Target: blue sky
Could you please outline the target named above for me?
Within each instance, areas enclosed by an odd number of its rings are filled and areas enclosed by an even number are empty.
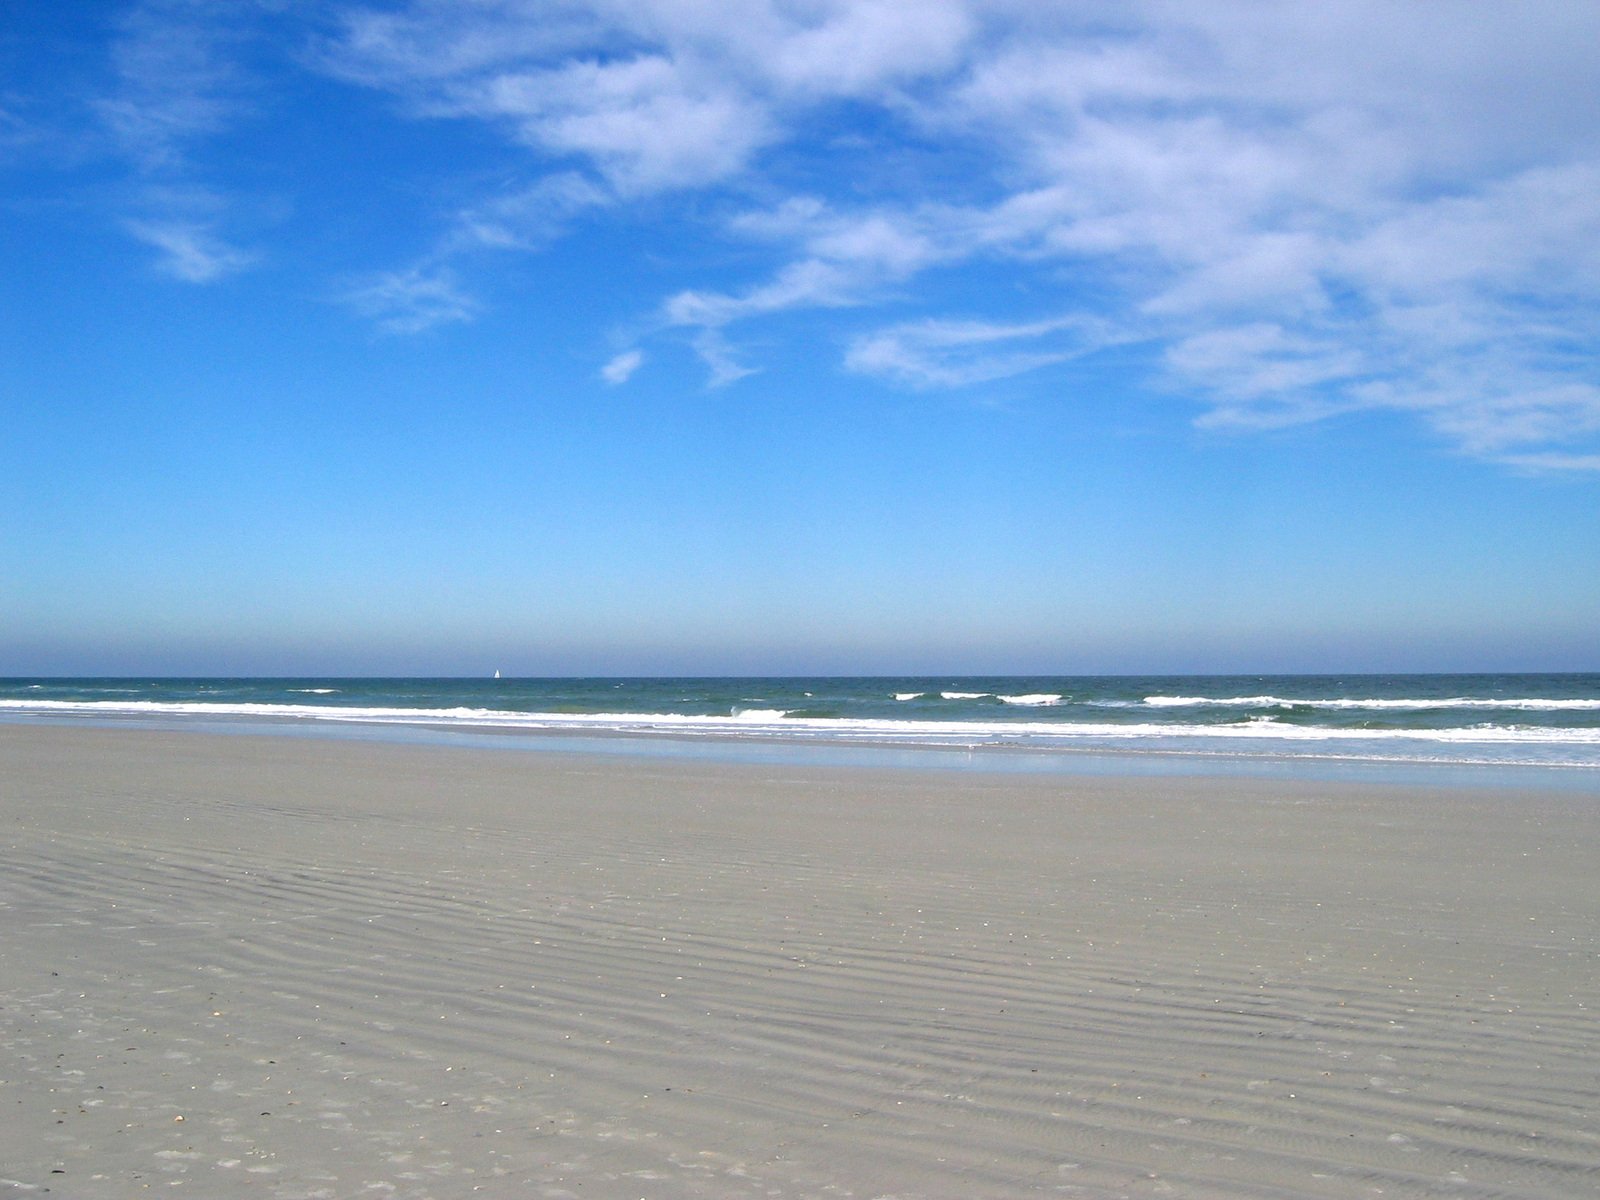
[[[0,19],[0,673],[620,673],[1600,669],[1600,5],[1580,3],[1040,3],[1035,0],[475,0],[372,3],[9,0]]]

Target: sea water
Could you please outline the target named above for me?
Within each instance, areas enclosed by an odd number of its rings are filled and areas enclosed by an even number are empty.
[[[390,736],[420,735],[597,735],[667,747],[767,745],[1084,754],[1187,761],[1375,763],[1560,768],[1600,782],[1600,675],[1595,674],[652,678],[390,678],[0,679],[0,719],[139,722],[175,726],[364,731]]]

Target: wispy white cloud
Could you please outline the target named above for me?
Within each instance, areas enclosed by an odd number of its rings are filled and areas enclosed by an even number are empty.
[[[686,291],[669,298],[663,306],[663,313],[669,325],[720,328],[740,320],[795,308],[846,306],[855,302],[861,286],[868,281],[863,272],[851,269],[854,265],[809,258],[786,265],[773,279],[739,294],[714,292]]]
[[[474,0],[468,5],[449,0],[420,0],[380,9],[350,4],[335,13],[335,29],[318,43],[314,57],[323,69],[371,86],[413,91],[419,81],[447,81],[501,69],[510,62],[558,58],[591,45],[604,27],[579,4],[553,0]]]
[[[1497,460],[1508,466],[1539,473],[1554,472],[1600,472],[1600,454],[1573,454],[1557,452],[1542,452],[1531,454],[1503,455]]]
[[[771,140],[772,131],[763,109],[712,75],[689,72],[665,57],[651,55],[610,62],[578,61],[547,69],[508,73],[460,87],[454,99],[457,113],[508,121],[522,139],[549,152],[579,156],[589,161],[616,190],[630,196],[724,180],[739,171],[756,148]]]
[[[137,212],[120,223],[132,236],[159,251],[158,268],[185,282],[207,284],[237,273],[258,261],[261,255],[235,247],[219,230],[226,216],[228,200],[215,185],[196,185],[195,146],[221,133],[248,113],[250,84],[238,66],[238,47],[249,38],[260,5],[248,2],[225,14],[197,0],[146,0],[125,10],[109,50],[115,85],[92,104],[119,155],[131,165],[136,175],[128,205]]]
[[[352,281],[337,295],[339,299],[390,333],[414,334],[445,324],[469,321],[480,312],[480,304],[462,289],[454,275],[447,267],[422,266],[403,270],[374,273]]]
[[[717,339],[698,338],[695,345],[715,345],[720,360],[731,352],[722,330],[738,322],[799,309],[855,308],[883,298],[898,285],[948,253],[918,229],[916,220],[908,216],[877,213],[839,214],[813,198],[797,198],[772,211],[743,213],[731,222],[732,229],[748,237],[797,246],[802,254],[778,269],[772,277],[740,292],[688,290],[669,297],[662,305],[661,320],[668,327],[693,327],[718,333]],[[717,383],[731,382],[749,371],[731,375],[708,360]]]
[[[603,366],[600,373],[603,380],[611,385],[620,385],[628,381],[644,362],[644,353],[636,348],[618,353]]]
[[[730,48],[730,56],[748,62],[760,62],[768,72],[775,89],[827,96],[875,96],[886,86],[893,86],[960,66],[963,50],[977,32],[979,22],[972,6],[953,0],[856,0],[852,3],[811,5],[812,21],[804,21],[800,6],[762,5],[770,21],[763,35],[740,39],[736,29],[729,36],[744,43]]]
[[[1513,447],[1581,441],[1595,434],[1594,364],[1572,353],[1600,335],[1593,313],[1600,282],[1596,133],[1581,113],[1600,98],[1600,77],[1572,46],[1572,9],[1525,23],[1480,7],[1477,26],[1420,6],[1348,4],[1244,11],[1231,5],[1127,8],[1114,35],[1014,43],[975,68],[945,100],[945,119],[995,138],[1021,173],[1021,185],[971,213],[986,251],[1029,263],[1061,262],[1113,286],[1112,299],[1164,344],[1168,382],[1203,401],[1202,424],[1245,429],[1306,422],[1365,408],[1407,411],[1465,452],[1503,459]],[[1490,110],[1485,89],[1497,76],[1516,97],[1517,116]]]
[[[758,373],[759,368],[749,367],[738,361],[736,354],[717,328],[704,328],[692,340],[694,351],[707,366],[709,373],[708,386],[715,388],[726,386],[748,376]]]
[[[339,299],[392,334],[420,333],[439,324],[473,321],[486,307],[463,281],[455,267],[471,255],[486,252],[534,252],[545,248],[565,232],[570,222],[585,211],[612,203],[612,194],[577,173],[562,172],[488,196],[460,208],[416,266],[372,273],[336,293]]]
[[[608,192],[580,174],[563,171],[540,179],[533,183],[483,199],[460,210],[454,224],[441,241],[441,253],[479,249],[512,250],[539,250],[562,234],[572,219],[586,210],[610,204],[614,199]]]
[[[1440,372],[1430,384],[1401,391],[1389,406],[1417,412],[1467,452],[1488,457],[1501,458],[1521,456],[1534,447],[1600,433],[1600,388],[1583,383],[1556,383],[1513,366],[1498,369],[1485,380],[1468,362]],[[1378,387],[1392,388],[1386,381]]]
[[[167,170],[185,165],[189,141],[221,131],[240,109],[242,76],[230,51],[241,35],[241,26],[216,19],[201,6],[184,0],[148,0],[125,11],[110,51],[116,82],[115,89],[94,104],[122,151],[145,171]]]
[[[717,182],[740,170],[752,152],[774,135],[766,109],[704,55],[668,5],[641,5],[633,15],[607,13],[605,5],[489,3],[470,7],[418,4],[400,12],[355,11],[345,16],[344,35],[323,45],[321,62],[338,75],[397,93],[419,114],[433,117],[474,118],[494,123],[528,146],[555,156],[569,156],[591,168],[622,195],[635,195]],[[657,50],[617,54],[616,39],[645,36],[653,24],[668,35]]]
[[[1209,424],[1248,427],[1272,427],[1327,415],[1338,407],[1328,404],[1321,388],[1361,378],[1367,364],[1364,356],[1337,337],[1320,337],[1270,321],[1210,329],[1168,344],[1165,363],[1178,379],[1199,382],[1214,394],[1216,406],[1206,419]]]
[[[1102,322],[1076,315],[1056,319],[1012,324],[973,321],[931,320],[895,326],[860,337],[850,347],[844,364],[853,371],[890,378],[917,387],[962,387],[1009,377],[1067,361],[1128,338],[1114,333]]]
[[[411,268],[373,275],[348,298],[389,330],[413,331],[474,316],[470,273],[484,251],[536,251],[583,221],[653,213],[675,198],[697,197],[698,235],[736,248],[747,269],[683,267],[639,308],[653,311],[656,336],[683,336],[721,385],[755,371],[744,333],[801,310],[828,313],[849,368],[915,387],[965,386],[1070,363],[1113,327],[1150,342],[1162,385],[1190,399],[1202,425],[1244,431],[1371,409],[1405,413],[1463,452],[1504,460],[1557,456],[1577,470],[1592,457],[1600,367],[1600,75],[1591,62],[1600,16],[1594,5],[1399,4],[1369,0],[1310,5],[1180,4],[1167,0],[1041,5],[1002,0],[479,0],[402,0],[394,4],[345,3],[323,19],[300,62],[351,85],[382,90],[405,118],[478,123],[524,157],[522,178],[485,188],[419,237]],[[119,86],[100,109],[123,153],[147,181],[190,181],[197,147],[249,116],[251,90],[238,51],[248,27],[198,0],[147,0],[131,9],[114,55]],[[217,278],[247,263],[220,215],[149,203],[128,224],[180,278]]]
[[[418,116],[487,121],[558,169],[570,213],[737,182],[751,171],[759,156],[789,138],[792,116],[842,96],[867,96],[926,74],[955,68],[976,21],[959,0],[827,0],[801,7],[758,0],[730,7],[661,0],[630,4],[488,0],[467,7],[424,1],[393,10],[351,9],[318,53],[322,67],[339,77],[394,93]],[[745,317],[811,305],[851,305],[875,280],[866,248],[818,245],[808,260],[787,266],[771,281],[735,293],[689,288],[663,303],[664,323],[712,330]],[[462,214],[455,242],[514,247],[521,241],[487,201]],[[741,377],[724,337],[697,336],[717,384]]]
[[[205,225],[181,219],[170,218],[146,220],[132,219],[125,222],[125,227],[134,237],[159,251],[158,267],[166,274],[186,282],[202,284],[214,282],[245,269],[254,263],[255,255],[230,246]]]

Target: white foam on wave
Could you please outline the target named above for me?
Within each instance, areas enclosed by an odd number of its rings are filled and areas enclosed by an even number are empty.
[[[993,694],[986,692],[941,691],[940,697],[947,700],[972,700],[985,698]]]
[[[1412,711],[1456,708],[1519,711],[1600,711],[1600,699],[1582,698],[1486,698],[1460,697],[1428,699],[1424,698],[1288,698],[1269,695],[1220,697],[1152,695],[1142,701],[1148,707],[1203,707],[1207,706],[1296,708],[1301,707],[1336,710],[1393,710]],[[1101,706],[1114,707],[1118,702],[1101,702]]]
[[[922,698],[927,693],[921,692],[904,692],[894,694],[894,700],[902,702],[913,701]]]
[[[330,688],[300,688],[287,690],[293,693],[304,694],[316,694],[320,695],[333,694],[337,694],[338,689]]]
[[[0,711],[85,715],[253,717],[350,722],[487,725],[540,728],[592,726],[617,729],[677,727],[688,730],[771,724],[775,730],[850,733],[959,734],[1109,740],[1263,737],[1291,740],[1352,740],[1413,739],[1439,741],[1568,741],[1600,744],[1600,728],[1555,728],[1509,725],[1485,725],[1436,729],[1362,729],[1284,724],[1258,714],[1240,721],[1220,724],[938,720],[883,718],[796,717],[781,709],[737,709],[727,716],[672,713],[595,712],[591,713],[524,712],[459,706],[446,708],[348,707],[304,704],[204,701],[89,701],[0,699]]]
[[[1189,754],[1282,754],[1345,759],[1515,763],[1600,769],[1600,728],[1579,729],[1500,725],[1428,729],[1373,730],[1308,726],[1253,719],[1223,724],[940,720],[816,718],[790,716],[778,709],[746,709],[724,716],[665,713],[533,713],[463,707],[420,709],[228,702],[0,700],[0,712],[106,717],[245,719],[317,723],[428,726],[515,732],[588,732],[645,735],[755,737],[974,749],[1005,744],[1038,749],[1118,749]]]
[[[1064,698],[1059,694],[1042,694],[998,695],[997,699],[1006,704],[1019,706],[1036,707],[1046,707],[1058,705]]]

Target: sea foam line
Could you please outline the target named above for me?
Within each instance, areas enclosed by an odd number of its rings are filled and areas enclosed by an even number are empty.
[[[1005,694],[988,692],[942,691],[937,694],[941,699],[949,701],[964,701],[993,699],[1005,704],[1036,707],[1053,706],[1060,704],[1065,698],[1061,693]],[[895,701],[906,702],[921,699],[931,694],[927,692],[902,692],[893,694]]]
[[[435,725],[537,731],[582,729],[612,732],[671,732],[789,737],[803,735],[969,744],[1020,739],[1039,745],[1066,745],[1081,741],[1110,742],[1201,740],[1280,742],[1420,742],[1465,745],[1543,744],[1600,747],[1600,728],[1579,729],[1497,725],[1435,729],[1351,729],[1282,724],[1259,717],[1222,724],[971,721],[798,717],[777,709],[751,709],[724,715],[665,713],[576,713],[520,712],[466,707],[438,708],[349,707],[241,702],[86,701],[0,699],[0,712],[43,715],[250,718],[346,723]]]
[[[1421,698],[1288,698],[1269,695],[1253,696],[1217,697],[1152,695],[1144,698],[1143,704],[1154,708],[1219,706],[1232,707],[1304,707],[1341,710],[1361,709],[1430,710],[1450,708],[1537,711],[1600,711],[1600,698],[1483,698],[1461,697],[1431,699]]]

